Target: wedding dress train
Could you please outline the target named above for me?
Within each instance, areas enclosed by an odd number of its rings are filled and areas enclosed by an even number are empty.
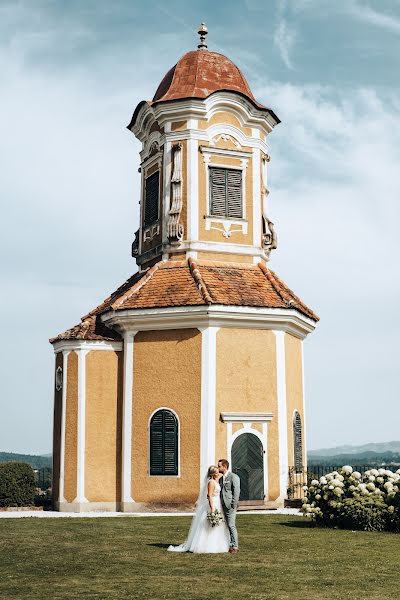
[[[229,548],[229,532],[225,520],[217,526],[212,527],[207,520],[207,513],[209,508],[207,497],[207,489],[208,479],[201,492],[197,504],[196,512],[193,518],[187,539],[184,543],[178,546],[169,546],[167,551],[180,552],[207,553],[221,553],[228,552]],[[212,500],[214,509],[218,509],[223,513],[220,497],[220,492],[221,488],[218,482],[216,482]]]

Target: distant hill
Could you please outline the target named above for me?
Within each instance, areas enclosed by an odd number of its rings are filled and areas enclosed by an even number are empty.
[[[385,443],[373,443],[356,446],[345,445],[336,447],[317,450],[308,451],[308,464],[340,465],[347,464],[355,465],[370,464],[368,465],[400,464],[400,441],[394,441]]]
[[[400,453],[400,441],[390,441],[392,442],[374,443],[370,443],[359,446],[348,445],[344,445],[331,448],[312,450],[308,452],[308,457],[310,458],[314,456],[322,457],[323,456],[333,456],[345,454],[346,455],[359,454],[363,454],[367,452],[384,453],[389,452]]]
[[[52,458],[51,454],[42,456],[43,455],[32,455],[22,454],[7,452],[0,452],[0,462],[8,462],[12,461],[23,462],[30,464],[34,469],[38,469],[46,467],[52,467]]]

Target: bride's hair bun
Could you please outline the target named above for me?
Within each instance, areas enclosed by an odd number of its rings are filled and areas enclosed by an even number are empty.
[[[218,473],[219,471],[218,467],[214,466],[216,465],[211,465],[208,469],[207,477],[210,478],[212,478],[214,474]]]

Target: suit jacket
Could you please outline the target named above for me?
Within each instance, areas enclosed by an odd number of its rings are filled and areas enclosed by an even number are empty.
[[[224,483],[222,485],[222,478],[220,479],[221,491],[221,501],[224,506],[228,509],[237,509],[240,495],[240,480],[239,476],[229,471],[226,475]]]

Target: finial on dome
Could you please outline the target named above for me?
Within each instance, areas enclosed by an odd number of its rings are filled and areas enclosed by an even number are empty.
[[[206,26],[204,22],[202,22],[198,30],[198,34],[200,35],[200,42],[198,45],[198,49],[207,49],[207,44],[205,43],[206,37],[208,33],[208,29]]]

